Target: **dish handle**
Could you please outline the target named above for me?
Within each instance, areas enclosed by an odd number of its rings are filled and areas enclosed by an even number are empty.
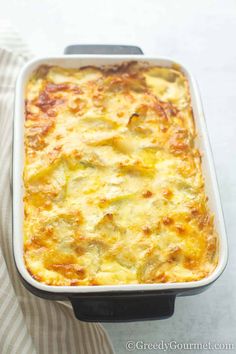
[[[164,319],[172,316],[174,312],[175,294],[161,295],[140,293],[142,294],[132,294],[116,295],[94,295],[70,297],[70,299],[76,318],[82,321],[91,322],[119,322],[138,321],[151,320]]]
[[[98,54],[121,55],[142,55],[143,51],[139,47],[135,46],[123,45],[70,45],[65,48],[64,53],[65,54],[95,54],[100,55]]]

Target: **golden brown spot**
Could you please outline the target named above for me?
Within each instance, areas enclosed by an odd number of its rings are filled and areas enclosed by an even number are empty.
[[[139,114],[135,113],[133,113],[130,117],[127,125],[130,126],[132,126],[130,125],[137,122],[141,119],[140,118]]]
[[[31,272],[30,269],[27,268],[32,277],[37,281],[41,282],[42,281],[42,277],[37,274]]]
[[[79,284],[78,280],[71,280],[70,285],[71,286],[78,286]]]
[[[160,125],[160,130],[164,133],[166,133],[168,129],[168,127],[164,125]]]
[[[173,223],[173,219],[169,217],[163,217],[162,220],[163,224],[166,225],[171,225]]]
[[[165,188],[162,192],[163,195],[166,199],[170,199],[173,195],[172,191],[171,190],[166,188],[166,190]]]
[[[26,139],[27,145],[31,148],[37,150],[39,150],[46,146],[45,138],[48,133],[55,127],[55,121],[53,120],[45,119],[41,119],[31,127],[27,128]]]
[[[52,109],[50,109],[47,111],[47,115],[50,117],[56,117],[58,114],[58,112]]]
[[[186,230],[185,230],[184,226],[180,225],[181,224],[176,224],[175,227],[178,233],[180,234],[184,234]]]
[[[165,111],[167,116],[170,118],[177,115],[179,111],[178,110],[174,105],[169,102],[165,102],[161,101],[162,107],[163,107]]]
[[[106,217],[108,220],[113,221],[113,214],[109,213],[105,214],[104,217]]]
[[[168,262],[170,262],[170,263],[178,261],[179,258],[181,254],[181,250],[179,246],[175,246],[171,248],[168,255]]]
[[[188,132],[184,129],[179,129],[170,137],[169,141],[170,151],[175,154],[180,154],[184,152],[184,153],[188,151],[190,147],[189,141],[190,139],[188,135]]]
[[[209,215],[206,214],[202,216],[198,219],[200,220],[199,223],[199,227],[201,230],[205,227],[207,227],[210,223],[210,219]]]
[[[78,256],[82,256],[86,251],[86,247],[83,245],[78,244],[78,246],[76,243],[75,247],[75,251]]]
[[[143,227],[142,229],[144,234],[146,235],[150,235],[151,233],[151,229],[150,228],[146,226],[147,227]]]
[[[144,198],[149,198],[154,194],[150,191],[148,190],[146,191],[142,194]]]
[[[70,87],[70,85],[65,83],[57,84],[50,82],[48,83],[47,83],[46,87],[46,91],[51,92],[49,93],[53,93],[59,91],[67,91]]]
[[[154,277],[153,282],[164,283],[166,283],[168,280],[168,276],[164,273],[166,272],[163,272],[155,276],[155,279]]]
[[[81,88],[74,84],[63,83],[57,84],[50,82],[48,84],[47,82],[46,88],[45,88],[47,92],[52,93],[56,93],[60,91],[72,91],[77,94],[82,94],[83,92],[83,90]]]
[[[184,263],[184,267],[191,270],[194,269],[196,269],[198,267],[199,263],[196,259],[193,259],[189,257],[185,257]]]
[[[61,104],[65,102],[64,101],[63,99],[56,99],[51,97],[46,91],[42,91],[40,94],[36,103],[36,106],[40,108],[43,112],[47,113],[47,111],[52,109],[52,108]]]
[[[68,102],[68,106],[71,111],[71,112],[75,113],[79,115],[83,113],[83,111],[86,106],[86,102],[83,100],[82,100],[78,97],[71,100]]]
[[[166,121],[168,121],[168,117],[163,106],[161,102],[156,99],[156,100],[153,104],[152,106],[153,110],[157,113],[158,117],[160,117],[164,119]]]
[[[51,264],[48,268],[49,270],[53,270],[56,271],[69,278],[73,278],[77,276],[80,280],[81,279],[85,278],[86,274],[86,272],[84,268],[76,264]]]

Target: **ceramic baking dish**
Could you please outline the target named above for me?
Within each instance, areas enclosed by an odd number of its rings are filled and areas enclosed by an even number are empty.
[[[211,275],[199,281],[176,283],[140,284],[105,286],[50,286],[39,282],[32,278],[25,266],[23,258],[23,188],[22,175],[24,163],[24,141],[23,136],[25,108],[24,97],[25,85],[30,75],[38,66],[43,64],[70,67],[78,67],[90,65],[111,65],[134,60],[161,66],[171,66],[177,63],[169,59],[139,55],[65,55],[58,57],[48,57],[36,59],[26,64],[21,71],[17,80],[15,104],[14,127],[13,170],[13,249],[16,266],[22,281],[26,288],[36,295],[47,299],[62,300],[67,300],[71,301],[76,317],[81,320],[88,321],[128,321],[165,318],[173,315],[175,298],[177,296],[197,294],[202,291],[214,282],[221,274],[226,266],[228,253],[226,235],[222,210],[212,156],[207,134],[203,111],[196,83],[193,77],[185,67],[178,63],[180,70],[185,74],[189,81],[192,105],[198,137],[196,143],[203,154],[202,161],[202,166],[205,183],[206,192],[209,198],[209,206],[215,217],[215,224],[219,237],[219,261],[217,267]]]

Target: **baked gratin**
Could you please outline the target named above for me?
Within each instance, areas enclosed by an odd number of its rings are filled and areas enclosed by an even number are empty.
[[[215,269],[218,259],[218,238],[214,228],[213,216],[208,208],[201,166],[201,156],[195,144],[196,135],[187,78],[176,68],[141,65],[133,62],[114,67],[85,67],[78,69],[69,69],[53,66],[40,66],[27,82],[26,95],[24,193],[24,258],[27,269],[35,279],[46,284],[59,286],[134,284],[196,281],[208,276]]]

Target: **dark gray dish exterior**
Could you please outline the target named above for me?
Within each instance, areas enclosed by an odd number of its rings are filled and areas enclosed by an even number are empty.
[[[207,289],[211,284],[196,288],[196,289],[193,288],[164,291],[142,291],[119,291],[92,293],[82,293],[78,294],[70,293],[57,293],[40,290],[28,283],[21,275],[18,270],[18,273],[22,283],[26,289],[36,296],[48,300],[55,300],[60,301],[65,300],[71,302],[76,318],[82,321],[91,322],[125,322],[134,321],[157,320],[169,318],[173,315],[176,296],[182,296],[195,295],[200,293]]]

